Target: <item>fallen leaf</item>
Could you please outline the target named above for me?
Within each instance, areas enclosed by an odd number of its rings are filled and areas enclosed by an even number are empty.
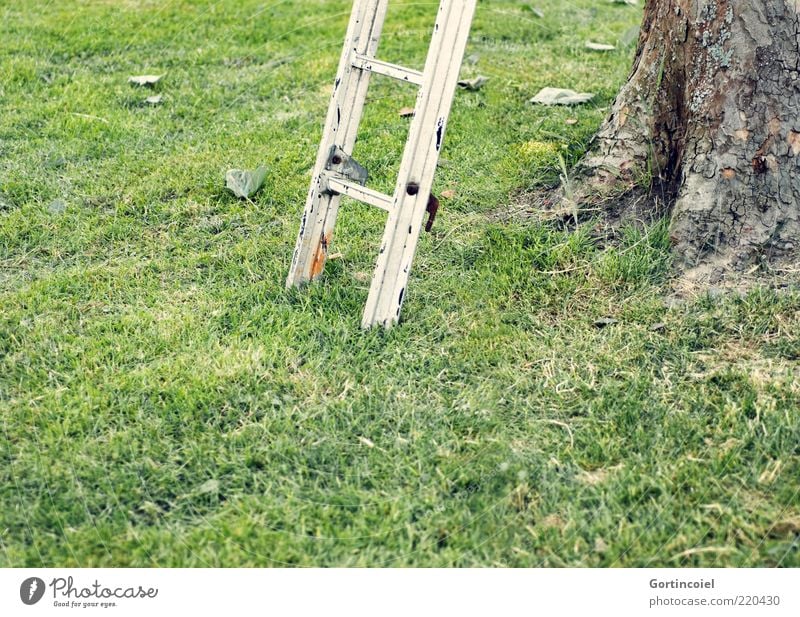
[[[407,117],[411,117],[415,115],[415,109],[411,107],[404,107],[398,112],[399,116],[404,118]]]
[[[455,190],[449,189],[448,190],[442,191],[441,196],[446,199],[450,199],[455,198],[456,194]]]
[[[150,105],[157,105],[161,103],[164,97],[160,94],[152,96],[145,98],[145,102]]]
[[[45,161],[45,166],[51,169],[56,169],[64,167],[66,165],[67,161],[63,156],[54,154],[48,157]]]
[[[578,476],[579,481],[590,486],[594,486],[603,483],[607,479],[608,473],[606,470],[602,469],[596,469],[598,470],[586,471],[581,472]]]
[[[155,503],[151,501],[144,501],[138,508],[141,512],[150,516],[157,516],[163,514],[163,510],[160,506]]]
[[[219,481],[215,479],[210,479],[201,485],[197,490],[198,494],[202,494],[215,493],[219,492]]]
[[[610,3],[615,4],[622,4],[626,5],[635,6],[638,4],[638,0],[610,0]]]
[[[254,195],[262,186],[266,178],[267,170],[263,165],[252,171],[248,170],[231,169],[226,172],[226,187],[234,193],[237,197],[247,199]]]
[[[593,42],[589,41],[590,42],[586,42],[585,47],[590,50],[595,51],[599,51],[604,52],[609,51],[613,51],[617,48],[614,45],[598,43]]]
[[[70,115],[86,119],[100,121],[104,123],[109,124],[108,120],[104,118],[88,114],[79,113],[75,112],[70,112]]]
[[[203,217],[198,223],[198,227],[203,230],[214,234],[218,234],[224,229],[225,225],[224,219],[219,216]]]
[[[359,442],[366,446],[370,448],[374,448],[375,447],[373,442],[367,438],[365,437],[359,436],[361,437],[358,437]]]
[[[597,537],[594,542],[594,551],[598,553],[602,553],[608,551],[608,546],[602,537]]]
[[[140,86],[144,86],[151,87],[157,83],[162,79],[163,75],[140,75],[138,76],[132,76],[128,78],[128,82],[135,85]]]
[[[578,124],[578,119],[576,118],[569,118],[565,120],[565,124],[572,126]]]
[[[573,105],[585,103],[591,101],[595,95],[591,93],[578,93],[572,90],[546,87],[530,100],[530,103],[546,105]]]
[[[662,322],[661,322],[654,324],[650,327],[650,331],[655,332],[663,330],[666,328],[666,324]]]
[[[458,82],[458,86],[469,91],[475,91],[479,90],[488,82],[488,78],[484,76],[480,75],[470,80],[461,80]]]
[[[543,528],[552,528],[561,530],[565,528],[567,524],[565,520],[556,514],[550,514],[542,519],[538,524]]]
[[[48,206],[48,211],[52,214],[62,214],[66,210],[67,206],[66,202],[62,199],[54,199]]]
[[[608,326],[617,324],[618,320],[611,318],[605,317],[596,320],[593,325],[598,328],[604,328]]]

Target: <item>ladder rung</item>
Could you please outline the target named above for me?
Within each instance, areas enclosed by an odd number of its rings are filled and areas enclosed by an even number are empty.
[[[323,174],[329,190],[333,192],[379,208],[388,212],[392,210],[393,198],[382,193],[328,174]]]
[[[362,54],[356,54],[352,64],[354,67],[416,85],[421,86],[423,77],[422,73],[418,71],[375,59]]]

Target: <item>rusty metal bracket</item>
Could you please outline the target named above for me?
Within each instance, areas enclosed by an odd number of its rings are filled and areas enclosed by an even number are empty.
[[[425,227],[425,231],[429,233],[431,232],[434,223],[439,209],[440,207],[440,203],[437,197],[432,193],[431,193],[427,202],[426,211],[428,215],[428,219]]]
[[[364,186],[368,178],[368,170],[364,167],[337,145],[332,145],[326,163],[325,170],[333,172],[351,181]]]

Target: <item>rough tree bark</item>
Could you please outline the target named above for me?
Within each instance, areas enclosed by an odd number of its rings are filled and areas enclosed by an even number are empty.
[[[580,195],[623,191],[648,179],[667,191],[671,208],[671,236],[679,267],[688,275],[713,282],[764,257],[793,255],[800,240],[800,0],[648,0],[632,72],[579,168]]]

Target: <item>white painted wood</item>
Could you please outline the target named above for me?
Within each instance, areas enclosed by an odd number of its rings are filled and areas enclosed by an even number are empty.
[[[378,324],[389,327],[398,320],[407,289],[408,280],[424,217],[443,140],[449,114],[477,0],[442,0],[417,101],[416,111],[403,157],[395,193],[395,203],[389,215],[362,322],[363,327],[368,328]],[[416,191],[409,190],[409,185],[416,185]]]
[[[401,81],[421,86],[423,77],[421,72],[362,55],[356,55],[352,65],[356,68],[385,76]]]
[[[375,59],[375,55],[387,10],[388,0],[355,0],[328,114],[286,286],[298,285],[318,277],[323,272],[342,194],[385,210],[389,214],[362,322],[365,329],[377,324],[389,327],[398,320],[406,292],[411,267],[428,201],[477,0],[441,0],[425,67],[423,73]],[[324,170],[333,145],[348,153],[352,152],[364,106],[371,73],[376,73],[420,86],[416,106],[394,193],[392,198]]]
[[[327,173],[323,173],[323,183],[326,183],[329,189],[339,194],[379,208],[390,212],[393,205],[393,198],[384,194],[352,182],[335,177]]]
[[[296,286],[314,279],[322,274],[336,221],[340,199],[338,194],[325,193],[321,177],[332,145],[337,145],[347,152],[352,152],[363,111],[371,72],[354,69],[352,62],[356,55],[374,56],[377,51],[389,0],[355,0],[341,57],[306,204],[302,217],[286,287]]]

